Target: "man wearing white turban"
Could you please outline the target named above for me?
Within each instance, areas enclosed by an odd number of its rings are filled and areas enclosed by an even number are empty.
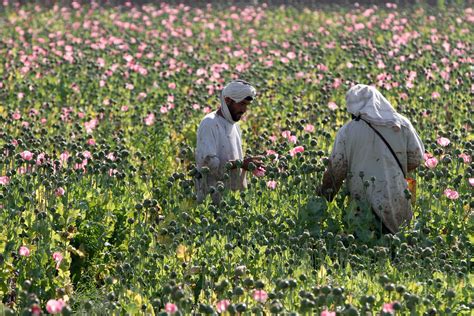
[[[261,165],[260,157],[248,157],[244,159],[242,147],[242,134],[238,122],[246,111],[248,106],[256,95],[256,90],[251,84],[242,80],[234,80],[227,84],[221,92],[220,103],[220,108],[216,111],[207,114],[201,122],[197,131],[197,142],[195,155],[197,168],[200,172],[196,182],[197,199],[200,204],[210,192],[214,204],[219,203],[221,196],[221,191],[226,188],[233,190],[241,190],[247,188],[246,173],[251,162],[257,166]]]
[[[324,174],[321,188],[319,193],[325,196],[328,200],[332,200],[345,179],[353,203],[355,202],[357,212],[364,212],[364,208],[374,215],[377,228],[382,233],[396,233],[402,224],[409,222],[412,217],[412,213],[409,196],[407,190],[406,174],[416,168],[422,160],[424,147],[417,133],[408,119],[396,112],[389,102],[378,90],[371,86],[359,84],[352,87],[346,94],[347,111],[352,114],[353,120],[347,123],[338,131],[327,168]]]

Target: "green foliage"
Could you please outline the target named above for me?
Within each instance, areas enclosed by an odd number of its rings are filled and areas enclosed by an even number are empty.
[[[307,230],[314,236],[321,236],[324,228],[323,221],[328,220],[328,208],[327,203],[325,199],[321,197],[311,197],[305,206],[304,206],[299,210],[297,226],[300,229]]]
[[[74,3],[62,6],[9,5],[0,7],[0,226],[0,314],[31,314],[39,307],[44,314],[49,300],[62,299],[67,303],[62,313],[149,315],[164,314],[176,307],[179,314],[212,314],[224,307],[232,314],[296,313],[318,315],[325,310],[349,315],[364,314],[417,314],[470,315],[472,308],[472,212],[473,146],[472,127],[472,9],[444,3],[445,9],[426,6],[316,6],[312,8],[261,6],[231,7],[224,4],[202,8],[166,4],[142,5],[118,6]],[[345,109],[345,93],[353,83],[375,84],[400,113],[410,119],[426,146],[427,158],[436,158],[435,166],[424,161],[412,175],[417,181],[417,198],[412,222],[395,235],[382,235],[367,203],[354,203],[344,189],[329,203],[315,196],[337,131],[350,118]],[[217,109],[220,88],[233,77],[245,78],[256,86],[258,94],[241,123],[245,152],[264,156],[266,172],[262,178],[248,174],[249,188],[241,193],[224,190],[221,204],[195,203],[194,180],[200,175],[193,160],[197,126],[206,113]],[[296,146],[304,147],[304,152],[293,154]]]

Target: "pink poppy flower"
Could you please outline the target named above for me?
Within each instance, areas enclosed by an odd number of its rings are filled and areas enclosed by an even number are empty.
[[[86,159],[82,159],[84,160],[80,163],[76,163],[74,166],[74,169],[77,170],[81,170],[85,173],[86,172],[85,168],[88,162],[88,160]]]
[[[29,111],[29,116],[32,117],[37,116],[39,114],[39,110],[35,109],[36,108],[31,108]]]
[[[60,154],[60,160],[63,164],[67,163],[67,161],[70,156],[69,152],[67,151],[66,151]]]
[[[112,161],[115,161],[116,159],[115,155],[113,154],[115,153],[110,153],[105,157],[108,159]]]
[[[155,114],[153,113],[149,113],[151,114],[147,114],[149,115],[144,119],[145,125],[150,126],[154,124],[155,120]]]
[[[254,300],[261,303],[265,303],[268,298],[268,295],[266,291],[262,290],[255,290],[252,295]]]
[[[267,149],[269,150],[266,150],[266,155],[273,155],[271,154],[276,155],[277,155],[277,152],[271,149]]]
[[[331,311],[327,310],[325,310],[321,312],[320,316],[336,316],[336,312]]]
[[[129,109],[130,108],[126,105],[122,105],[124,106],[121,106],[121,111],[123,112],[127,112]]]
[[[456,191],[448,188],[444,191],[444,195],[448,198],[452,200],[455,200],[459,198],[459,193]]]
[[[293,135],[291,135],[288,139],[290,142],[296,144],[297,142],[297,136]]]
[[[92,138],[91,138],[87,140],[87,144],[91,146],[92,146],[96,145],[96,141]]]
[[[432,158],[428,158],[425,162],[425,166],[430,169],[434,169],[437,165],[438,164],[438,160],[434,157]]]
[[[394,306],[393,308],[394,303],[384,303],[383,306],[383,312],[388,313],[389,313],[393,314],[395,311]]]
[[[232,303],[229,300],[225,299],[220,301],[216,304],[216,309],[218,313],[222,313],[226,311],[228,307]]]
[[[27,150],[22,152],[21,151],[20,155],[24,160],[28,161],[32,160],[33,156],[33,153]]]
[[[471,156],[467,154],[463,153],[462,153],[458,156],[461,158],[462,158],[464,163],[469,164],[471,161]]]
[[[469,178],[468,181],[471,186],[474,186],[474,178]]]
[[[46,160],[45,155],[47,154],[43,153],[41,153],[37,155],[36,161],[36,165],[40,165],[44,164]]]
[[[17,111],[12,114],[12,118],[15,120],[17,120],[21,119],[21,116],[20,112]]]
[[[449,145],[450,144],[450,140],[444,137],[441,137],[437,139],[437,142],[440,146],[445,147]]]
[[[304,129],[306,132],[310,132],[310,133],[314,131],[315,129],[314,125],[310,124],[307,124],[304,128]]]
[[[97,58],[96,62],[99,67],[102,68],[105,66],[105,60],[102,58]],[[77,2],[72,2],[75,3]]]
[[[317,67],[318,70],[324,72],[328,71],[329,69],[326,65],[322,64],[318,64]]]
[[[46,305],[46,310],[51,314],[60,314],[65,305],[64,301],[62,299],[56,300],[52,299],[48,301]]]
[[[292,157],[294,157],[297,153],[304,152],[304,147],[302,146],[296,146],[296,147],[290,150],[289,152]]]
[[[33,304],[31,308],[31,312],[33,316],[38,316],[42,314],[42,311],[40,306],[36,304]]]
[[[428,159],[433,157],[433,155],[427,152],[423,154],[423,158],[425,161],[428,160]]]
[[[332,102],[327,103],[329,104],[327,105],[330,110],[335,111],[338,107],[336,103],[331,101]]]
[[[436,99],[440,98],[441,94],[440,96],[440,93],[435,91],[436,92],[433,92],[431,96],[433,98],[431,99]]]
[[[288,52],[286,56],[287,58],[291,59],[291,60],[296,58],[297,55],[293,52]]]
[[[56,268],[58,271],[61,262],[63,259],[63,255],[59,252],[54,252],[52,256],[54,260],[56,263]]]
[[[168,112],[168,108],[166,106],[162,106],[160,109],[160,113],[164,114]]]
[[[207,76],[207,72],[204,68],[200,68],[196,71],[196,75],[199,76]]]
[[[265,60],[263,63],[265,67],[269,68],[273,66],[273,61],[271,60]]]
[[[178,307],[175,304],[171,303],[167,303],[165,306],[165,310],[168,314],[172,315],[176,313],[178,311]]]
[[[283,138],[289,139],[291,135],[291,132],[287,130],[285,132],[284,130],[281,134]]]
[[[20,256],[24,256],[26,257],[30,256],[30,252],[29,248],[28,248],[25,246],[21,246],[19,249],[19,254]]]
[[[298,79],[300,79],[304,78],[305,74],[306,73],[299,71],[301,72],[297,72],[295,75],[295,78]]]
[[[65,192],[64,188],[60,187],[58,187],[55,191],[55,195],[58,197],[62,196],[66,193]]]
[[[93,119],[89,120],[91,121],[84,122],[84,127],[86,128],[86,132],[88,133],[92,133],[94,129],[98,126],[99,120],[95,118]]]
[[[0,185],[4,185],[5,186],[9,184],[10,180],[11,179],[7,176],[0,176]]]
[[[267,182],[267,188],[272,189],[270,190],[274,190],[276,188],[277,184],[277,182],[273,180],[271,180]]]
[[[78,93],[82,90],[81,89],[77,83],[74,83],[72,84],[71,85],[72,92],[73,91],[75,92]]]
[[[266,169],[262,167],[259,167],[253,171],[253,174],[258,177],[263,177],[265,175]]]

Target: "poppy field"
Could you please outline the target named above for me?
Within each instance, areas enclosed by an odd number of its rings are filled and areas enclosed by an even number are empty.
[[[462,4],[441,7],[417,5],[402,7],[395,4],[309,7],[204,5],[193,7],[181,4],[103,5],[97,3],[43,6],[2,1],[0,13],[0,315],[82,314],[87,315],[188,315],[192,314],[261,315],[471,315],[474,306],[473,247],[473,96],[474,90],[473,37],[474,10]],[[337,130],[351,119],[345,108],[345,93],[354,83],[374,84],[399,112],[409,118],[425,145],[424,161],[410,176],[417,180],[413,220],[394,235],[376,236],[367,216],[356,216],[345,189],[331,203],[316,195]],[[204,116],[219,106],[219,91],[234,78],[246,79],[256,87],[257,95],[241,122],[245,154],[264,156],[265,167],[248,176],[248,189],[237,193],[218,185],[224,196],[219,205],[195,202],[194,178],[201,173],[195,168],[194,153],[197,126]],[[368,175],[356,174],[368,189],[373,181]]]

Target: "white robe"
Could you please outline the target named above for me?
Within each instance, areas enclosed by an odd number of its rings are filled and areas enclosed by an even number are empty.
[[[227,171],[225,166],[228,161],[239,159],[243,159],[241,132],[239,125],[231,123],[214,111],[205,116],[199,126],[197,133],[197,142],[195,155],[197,167],[199,171],[204,165],[210,169],[210,173],[196,180],[197,201],[201,202],[205,199],[211,186],[216,187],[218,181],[222,181],[227,189],[236,190],[240,190],[246,188],[247,184],[245,170],[239,168]],[[217,192],[211,196],[214,203],[218,203],[221,195]],[[229,174],[230,178],[226,181],[222,178],[226,172]]]
[[[387,228],[394,233],[398,231],[400,226],[411,219],[412,215],[410,200],[406,199],[404,192],[407,187],[406,181],[398,164],[386,145],[381,139],[365,122],[352,120],[344,125],[337,134],[330,159],[335,179],[346,179],[351,198],[367,202],[371,205],[373,210],[377,213]],[[402,165],[406,175],[407,171],[407,165],[418,165],[422,159],[424,151],[424,147],[418,135],[408,120],[402,116],[403,122],[398,130],[392,127],[384,126],[372,126],[380,132],[393,149]],[[368,188],[364,188],[363,181],[368,179],[371,184]],[[362,181],[359,175],[361,170],[365,174]],[[371,176],[375,177],[374,185],[370,182]]]

